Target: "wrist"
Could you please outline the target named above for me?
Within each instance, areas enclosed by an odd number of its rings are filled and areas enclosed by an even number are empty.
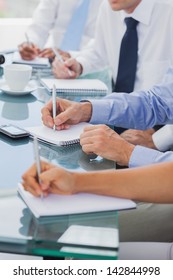
[[[71,174],[73,175],[73,188],[72,190],[74,194],[77,193],[83,192],[83,185],[85,181],[84,179],[83,181],[82,174],[83,176],[82,172],[81,174],[76,172]]]
[[[81,112],[82,116],[81,121],[84,122],[89,122],[91,118],[92,114],[92,104],[88,101],[81,101]]]
[[[125,141],[123,145],[123,148],[120,150],[124,151],[121,153],[121,157],[119,161],[117,161],[118,164],[122,166],[128,166],[129,164],[130,159],[132,154],[135,147],[136,146]]]
[[[100,184],[97,184],[97,182],[99,182],[100,174],[99,174],[96,172],[84,172],[80,173],[73,173],[73,183],[74,181],[73,193],[82,193],[80,192],[87,193],[99,193]],[[102,179],[101,179],[102,181],[104,180]]]

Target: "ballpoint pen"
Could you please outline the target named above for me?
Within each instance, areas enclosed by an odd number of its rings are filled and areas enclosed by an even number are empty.
[[[40,183],[39,176],[41,173],[41,166],[40,159],[39,150],[37,137],[34,137],[33,141],[34,149],[34,154],[36,165],[38,180],[39,184]],[[41,199],[43,199],[43,191],[41,194]]]
[[[59,53],[56,49],[57,48],[52,48],[52,50],[59,61],[64,64],[64,61]],[[72,76],[72,74],[70,70],[68,68],[68,72],[69,76]]]
[[[25,33],[25,35],[28,46],[31,46],[31,42],[30,41],[27,33]]]
[[[55,122],[56,114],[56,87],[57,86],[53,85],[52,97],[53,111],[53,118]],[[56,130],[56,126],[54,122],[53,130],[55,131]]]

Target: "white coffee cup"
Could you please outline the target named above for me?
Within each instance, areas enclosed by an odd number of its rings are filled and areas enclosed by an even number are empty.
[[[9,86],[10,90],[15,91],[23,91],[28,83],[31,77],[32,69],[32,67],[28,65],[15,64],[11,64],[9,65],[5,65],[4,68],[4,77],[8,86]]]

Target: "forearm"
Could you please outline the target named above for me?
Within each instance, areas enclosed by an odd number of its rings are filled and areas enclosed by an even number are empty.
[[[104,98],[100,100],[90,100],[93,106],[93,112],[91,122],[95,124],[102,123],[123,127],[128,128],[141,129],[145,129],[150,128],[157,124],[173,123],[173,113],[172,109],[173,105],[173,83],[169,83],[171,84],[167,84],[153,87],[150,91],[146,91],[136,92],[128,94],[124,93],[115,93],[108,95]]]
[[[87,192],[124,198],[148,202],[159,203],[173,203],[173,172],[172,174],[173,163],[166,163],[142,168],[127,169],[115,171],[92,172],[86,173],[74,174],[75,182],[75,192]]]

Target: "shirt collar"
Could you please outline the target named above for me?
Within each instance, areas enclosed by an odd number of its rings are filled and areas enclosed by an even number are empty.
[[[133,13],[129,14],[128,14],[124,11],[120,11],[121,15],[122,22],[123,20],[124,22],[125,17],[131,17],[137,20],[137,21],[146,25],[149,25],[152,15],[152,13],[156,0],[142,0],[138,6],[136,8]]]

